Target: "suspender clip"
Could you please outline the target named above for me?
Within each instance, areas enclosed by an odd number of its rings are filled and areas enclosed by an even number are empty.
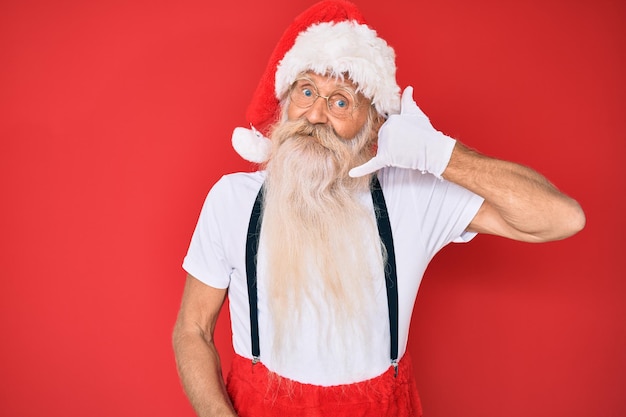
[[[398,374],[398,361],[397,359],[393,359],[391,363],[394,368],[394,378],[396,378]]]
[[[257,356],[253,356],[252,362],[252,366],[253,365],[257,364],[260,360],[261,359]]]

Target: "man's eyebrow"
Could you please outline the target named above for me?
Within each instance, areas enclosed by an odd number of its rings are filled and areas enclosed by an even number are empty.
[[[334,86],[334,90],[338,90],[342,89],[347,91],[356,97],[360,91],[350,80],[346,81],[346,78],[333,77],[334,82],[335,81],[336,85]],[[312,79],[307,76],[308,75],[303,74],[296,79],[293,85],[295,85],[303,81],[311,83],[317,89],[319,89],[318,84]]]
[[[360,91],[349,81],[343,80],[340,78],[336,78],[335,81],[336,83],[334,87],[333,91],[340,90],[345,90],[347,91],[356,97],[358,95],[358,91]]]
[[[345,78],[336,78],[336,83],[338,88],[343,88],[356,92],[357,88],[354,87],[352,82],[348,81],[347,82]]]

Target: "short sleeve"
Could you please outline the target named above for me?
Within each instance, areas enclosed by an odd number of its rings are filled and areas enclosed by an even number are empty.
[[[205,200],[186,255],[183,262],[183,268],[190,274],[204,283],[216,288],[222,288],[232,287],[233,275],[245,274],[245,247],[248,225],[253,204],[264,179],[264,172],[238,173],[225,175],[212,187]]]
[[[410,225],[410,231],[405,232],[417,235],[425,252],[431,257],[443,247],[451,242],[460,243],[468,242],[475,237],[476,233],[468,232],[467,228],[484,202],[483,198],[458,185],[415,170],[392,168],[382,170],[379,174],[385,195],[392,203],[400,219],[405,218],[404,225]]]
[[[218,203],[223,192],[223,180],[219,180],[213,187],[206,197],[187,252],[183,262],[183,268],[191,275],[206,284],[216,288],[227,288],[229,284],[230,269],[225,254],[224,242],[220,225],[220,207]]]

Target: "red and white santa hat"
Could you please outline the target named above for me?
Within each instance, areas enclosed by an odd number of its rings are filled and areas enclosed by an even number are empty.
[[[280,114],[279,104],[292,84],[301,73],[311,71],[321,75],[342,76],[346,74],[364,96],[371,100],[378,113],[384,117],[400,112],[400,90],[395,77],[396,70],[394,50],[369,27],[354,4],[345,0],[324,0],[314,5],[298,16],[283,34],[272,54],[245,116],[250,123],[251,129],[237,128],[233,131],[232,144],[238,154],[247,160],[258,163],[265,162],[269,156],[270,142],[266,137],[272,124],[276,122]]]

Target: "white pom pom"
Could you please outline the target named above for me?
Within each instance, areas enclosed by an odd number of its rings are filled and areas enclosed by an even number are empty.
[[[264,163],[269,157],[271,148],[271,144],[270,140],[262,135],[262,134],[252,127],[249,129],[238,127],[234,129],[232,137],[232,146],[239,155],[246,160],[257,163]]]

